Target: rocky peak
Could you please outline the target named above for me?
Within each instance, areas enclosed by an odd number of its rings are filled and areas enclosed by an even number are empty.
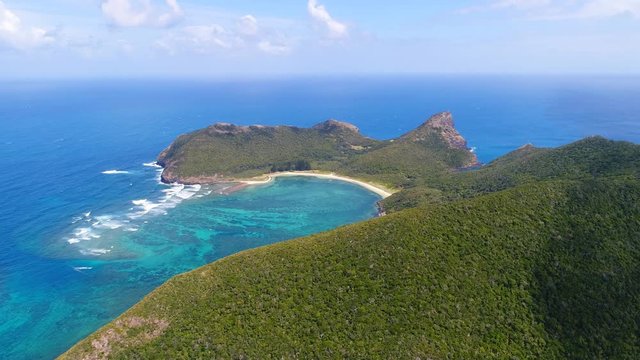
[[[466,140],[462,136],[455,128],[452,114],[449,112],[443,112],[433,116],[419,127],[416,129],[402,136],[402,139],[419,142],[419,141],[423,141],[433,134],[440,134],[450,148],[457,149],[468,149]]]
[[[442,112],[433,116],[415,130],[412,131],[402,136],[401,139],[406,141],[421,142],[426,140],[435,134],[439,135],[451,149],[456,149],[469,151],[470,157],[470,161],[465,167],[475,166],[479,164],[477,157],[469,148],[466,139],[456,130],[452,114],[449,112]]]
[[[224,135],[234,135],[247,132],[251,129],[245,126],[238,126],[233,124],[220,122],[213,125],[207,128],[206,131],[211,135],[219,134]]]
[[[517,151],[528,151],[535,150],[535,146],[533,144],[529,143],[518,148]]]
[[[434,128],[455,128],[452,114],[449,112],[442,112],[431,117],[423,126]]]
[[[313,126],[313,129],[328,133],[341,132],[345,131],[355,133],[359,133],[359,129],[355,125],[345,122],[340,121],[333,119],[331,119]]]

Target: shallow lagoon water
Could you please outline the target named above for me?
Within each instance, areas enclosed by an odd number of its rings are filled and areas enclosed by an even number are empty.
[[[379,196],[351,183],[302,177],[278,178],[271,184],[250,187],[229,195],[221,195],[204,188],[180,205],[166,212],[148,213],[129,223],[138,227],[136,231],[129,231],[124,227],[105,228],[95,234],[101,237],[70,244],[54,242],[40,252],[40,258],[21,274],[19,281],[9,281],[3,284],[3,293],[9,296],[3,300],[2,308],[12,310],[0,312],[0,330],[5,334],[22,334],[20,339],[4,335],[0,340],[3,357],[31,359],[48,357],[61,351],[125,310],[146,294],[173,275],[187,271],[237,252],[292,238],[316,233],[343,225],[374,217]],[[98,257],[93,253],[80,253],[85,242],[91,246],[99,246],[111,250]],[[111,215],[110,218],[126,218],[127,213]],[[77,223],[70,226],[66,233],[72,233]],[[134,215],[137,211],[133,206],[128,212]]]

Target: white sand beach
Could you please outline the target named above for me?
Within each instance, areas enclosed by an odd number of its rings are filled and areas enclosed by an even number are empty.
[[[367,189],[385,198],[390,196],[395,192],[392,190],[376,184],[373,184],[347,177],[338,175],[332,173],[328,174],[324,173],[308,172],[281,172],[267,175],[265,179],[246,180],[241,183],[248,185],[263,185],[269,183],[278,177],[286,177],[303,176],[334,180],[347,182],[355,184]]]

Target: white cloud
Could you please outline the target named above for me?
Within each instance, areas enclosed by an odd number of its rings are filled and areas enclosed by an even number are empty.
[[[608,18],[618,16],[630,16],[634,18],[640,19],[640,0],[493,0],[488,5],[461,9],[459,13],[470,13],[484,10],[499,9],[511,9],[524,12],[530,17],[534,19],[545,20],[590,19],[599,18]]]
[[[233,47],[233,37],[225,28],[219,25],[213,24],[214,25],[196,26],[188,26],[182,29],[183,33],[196,49],[201,49],[214,48],[218,47],[227,49]]]
[[[245,15],[235,21],[235,26],[226,27],[219,24],[213,24],[186,26],[171,31],[154,43],[156,48],[172,55],[176,55],[184,53],[209,54],[222,52],[231,53],[255,50],[271,55],[285,55],[290,53],[292,49],[286,37],[279,32],[272,29],[260,27],[258,21],[253,15]]]
[[[329,37],[333,39],[337,39],[344,38],[348,36],[348,26],[334,19],[324,6],[318,3],[317,0],[308,0],[308,4],[307,8],[309,13],[312,18],[324,26],[328,32]]]
[[[245,15],[239,20],[238,25],[238,32],[243,35],[248,36],[252,36],[257,35],[259,31],[259,27],[257,19],[252,15]]]
[[[186,51],[201,54],[207,54],[212,53],[218,50],[230,49],[236,45],[233,35],[227,31],[224,27],[216,24],[204,25],[186,26],[171,32],[155,43],[156,48],[163,50],[173,55]]]
[[[640,0],[592,0],[583,5],[584,6],[573,14],[568,14],[578,18],[596,18],[611,17],[621,15],[629,15],[640,19]]]
[[[23,26],[21,19],[13,12],[6,7],[2,1],[0,1],[0,46],[4,45],[13,49],[26,50],[40,47],[52,44],[56,41],[55,33],[38,27],[29,27]]]
[[[18,32],[21,25],[21,20],[15,14],[5,7],[5,5],[0,1],[0,31],[7,33],[14,33]]]
[[[523,10],[542,7],[543,6],[547,6],[551,4],[553,0],[501,0],[493,2],[492,6],[498,8],[515,8]]]
[[[291,52],[291,48],[288,44],[284,43],[275,43],[268,40],[264,40],[258,43],[258,47],[260,50],[268,54],[275,55],[286,55]]]
[[[173,25],[183,17],[183,12],[177,0],[165,0],[163,4],[157,4],[158,1],[146,0],[102,0],[101,9],[104,15],[112,25],[120,27],[138,27],[142,26],[153,27],[167,27]]]

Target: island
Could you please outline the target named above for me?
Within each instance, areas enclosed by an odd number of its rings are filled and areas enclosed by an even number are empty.
[[[593,136],[552,150],[526,145],[482,167],[454,125],[451,113],[440,113],[398,139],[380,141],[363,136],[355,126],[330,119],[309,129],[219,124],[180,137],[159,155],[163,182],[201,183],[268,180],[272,173],[298,171],[337,174],[392,190],[379,204],[388,215],[324,233],[239,253],[169,280],[128,311],[63,354],[61,359],[198,358],[260,359],[264,358],[463,359],[509,358],[582,359],[635,358],[640,349],[640,145]]]

